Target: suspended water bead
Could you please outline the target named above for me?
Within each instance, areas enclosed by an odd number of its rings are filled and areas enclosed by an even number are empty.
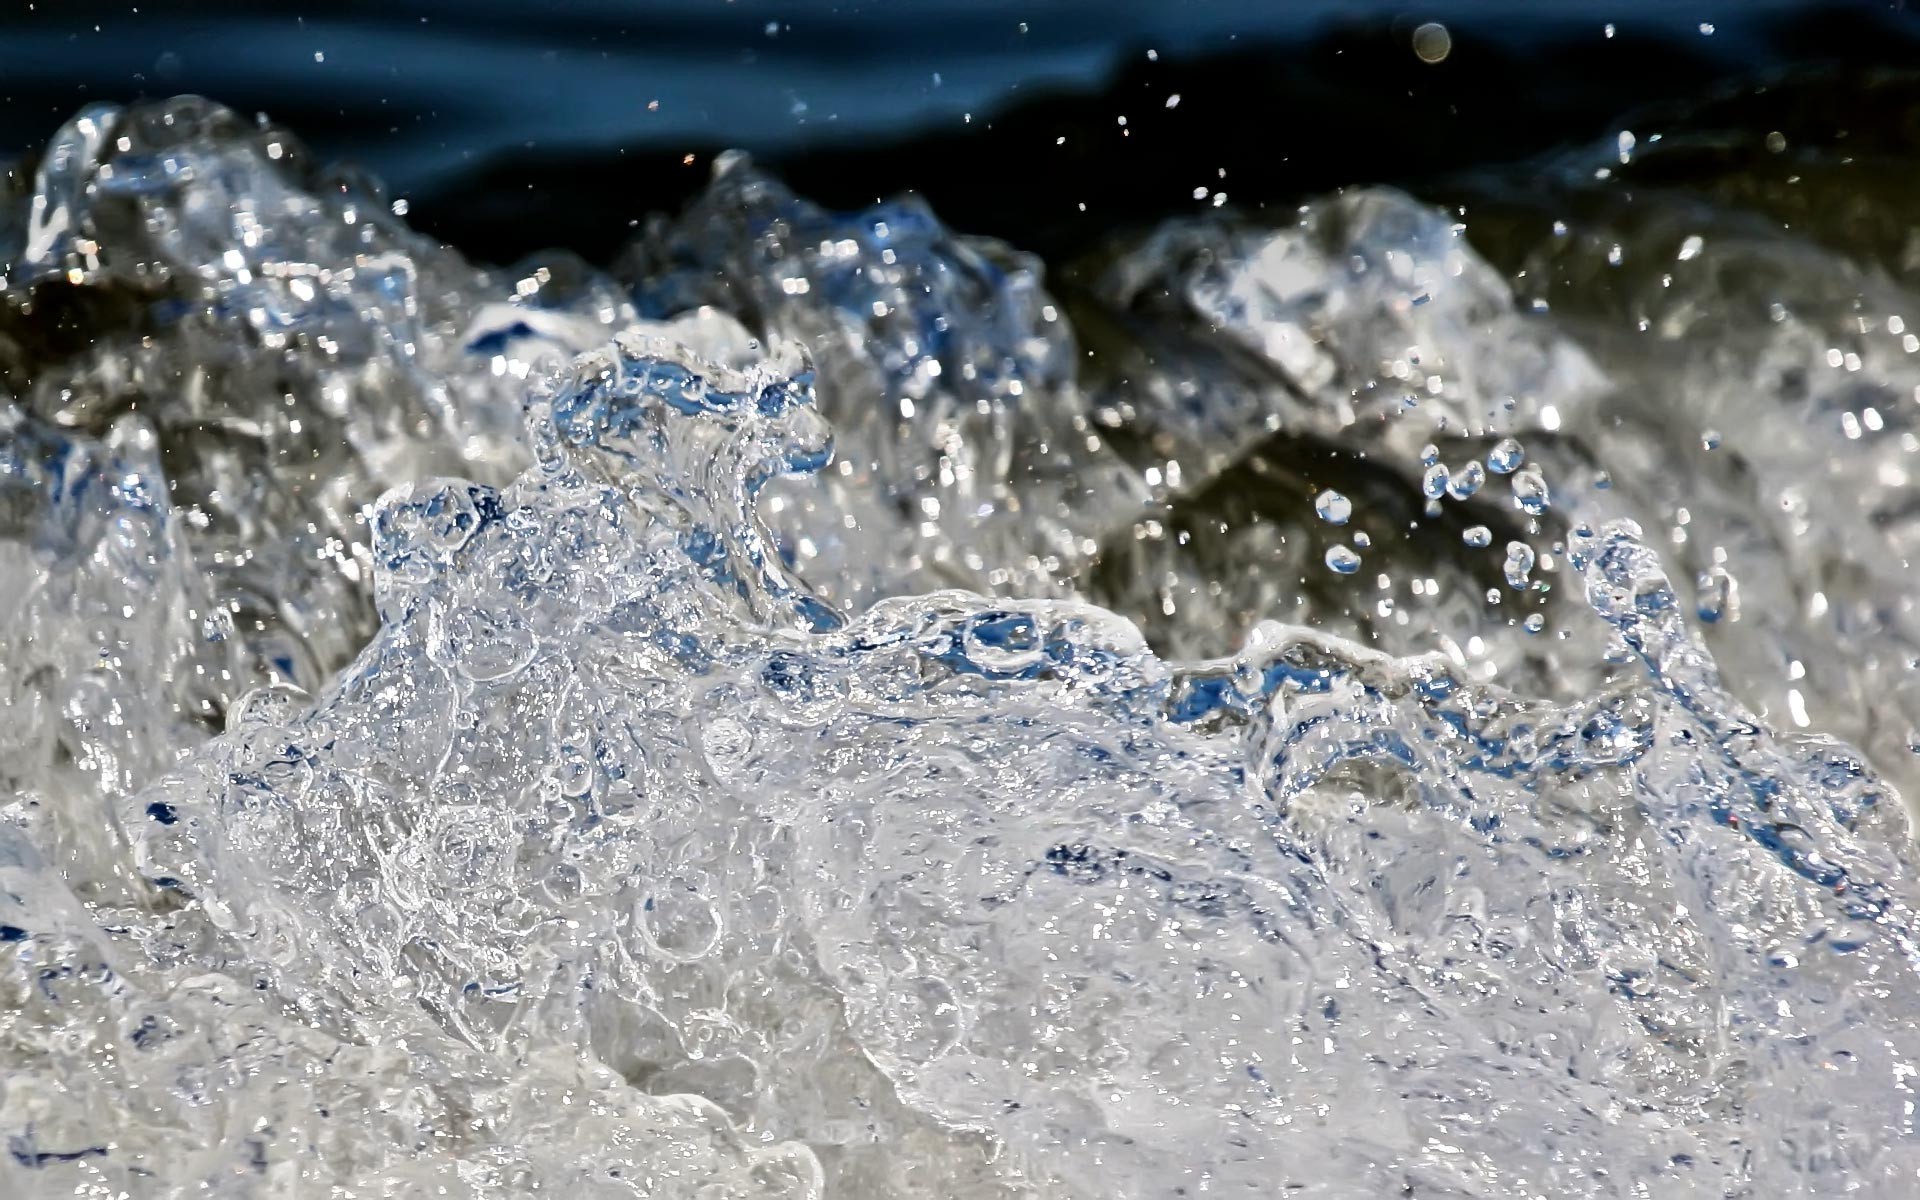
[[[1529,544],[1519,541],[1511,541],[1507,547],[1507,553],[1503,568],[1504,575],[1509,585],[1517,589],[1525,588],[1528,582],[1528,578],[1536,562],[1536,552]]]
[[[220,607],[214,609],[203,618],[201,627],[203,638],[209,642],[223,642],[234,634],[235,626],[231,612],[226,608]]]
[[[1491,530],[1486,525],[1475,525],[1464,530],[1462,534],[1462,542],[1470,548],[1485,548],[1491,544],[1492,536]]]
[[[1325,562],[1328,568],[1340,575],[1352,575],[1358,571],[1362,561],[1360,555],[1344,544],[1337,544],[1328,548],[1325,555]]]
[[[1726,620],[1737,620],[1739,616],[1738,582],[1724,566],[1716,566],[1699,574],[1697,581],[1697,615],[1704,622],[1711,624]]]
[[[1336,490],[1328,489],[1319,493],[1315,501],[1315,510],[1320,519],[1332,525],[1344,525],[1350,520],[1352,513],[1352,504],[1349,498]]]
[[[1511,485],[1515,504],[1530,515],[1541,516],[1550,506],[1550,492],[1547,482],[1537,467],[1528,466],[1513,476]]]
[[[1422,492],[1429,500],[1437,500],[1447,492],[1449,478],[1449,470],[1444,464],[1435,463],[1428,466],[1422,479]]]
[[[1479,460],[1471,460],[1449,479],[1447,486],[1447,493],[1457,500],[1465,500],[1477,493],[1484,484],[1486,477],[1486,470]]]
[[[1709,429],[1703,431],[1701,437],[1702,450],[1710,451],[1718,449],[1722,443],[1722,434],[1717,430]]]
[[[1544,615],[1536,612],[1528,616],[1523,622],[1523,627],[1529,634],[1537,634],[1543,630],[1545,625],[1545,619]]]
[[[1357,530],[1353,535],[1353,542],[1355,546],[1361,549],[1365,549],[1371,546],[1371,538],[1369,534],[1363,530]]]
[[[1420,462],[1425,466],[1432,466],[1439,461],[1439,450],[1435,444],[1428,443],[1421,450]]]
[[[1512,473],[1520,467],[1525,458],[1524,450],[1518,441],[1510,437],[1503,439],[1495,445],[1487,457],[1486,462],[1487,467],[1492,473],[1504,475]]]

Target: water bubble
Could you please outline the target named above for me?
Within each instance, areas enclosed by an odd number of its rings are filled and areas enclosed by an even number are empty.
[[[520,617],[508,610],[465,605],[449,609],[435,604],[428,632],[428,650],[430,657],[474,682],[492,682],[512,676],[527,666],[536,654],[536,639]]]
[[[1351,575],[1357,572],[1362,564],[1361,556],[1345,544],[1337,544],[1327,549],[1324,559],[1326,566],[1333,571],[1342,575]]]
[[[1451,34],[1445,26],[1437,22],[1428,22],[1416,27],[1412,37],[1412,47],[1417,57],[1423,62],[1430,64],[1440,63],[1448,57],[1452,49]]]
[[[687,881],[675,880],[653,890],[643,898],[638,915],[640,927],[651,949],[668,958],[684,961],[701,959],[713,952],[720,942],[724,928],[722,916],[715,904]]]
[[[1328,489],[1320,492],[1315,500],[1315,511],[1321,520],[1334,525],[1345,525],[1352,516],[1352,504],[1348,497],[1337,491]]]
[[[1517,470],[1525,460],[1524,449],[1517,440],[1509,437],[1498,442],[1487,455],[1486,462],[1487,467],[1492,473],[1503,475],[1510,474]]]
[[[1546,622],[1543,614],[1536,612],[1528,616],[1522,623],[1524,629],[1530,634],[1539,634],[1545,627]]]

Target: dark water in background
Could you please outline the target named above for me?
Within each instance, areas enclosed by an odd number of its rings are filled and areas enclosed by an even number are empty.
[[[205,0],[105,4],[16,0],[0,18],[0,151],[27,151],[83,103],[195,92],[276,118],[322,153],[361,163],[411,202],[413,222],[482,257],[501,260],[556,243],[604,260],[646,212],[676,208],[699,187],[717,150],[744,147],[821,201],[854,206],[902,189],[922,191],[956,227],[1000,236],[1055,257],[1074,254],[1104,232],[1208,204],[1217,191],[1242,208],[1285,202],[1356,181],[1418,184],[1444,172],[1515,161],[1604,132],[1625,112],[1813,71],[1838,82],[1920,65],[1920,22],[1900,3],[1596,4],[1164,3],[1159,0],[1060,0],[1054,3],[942,0],[911,4],[600,0],[550,5],[474,0],[272,6]],[[1432,19],[1448,25],[1453,51],[1436,65],[1411,53],[1411,30]]]

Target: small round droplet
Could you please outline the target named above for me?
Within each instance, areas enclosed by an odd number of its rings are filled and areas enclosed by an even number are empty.
[[[1449,478],[1447,488],[1448,494],[1457,500],[1465,500],[1477,493],[1484,484],[1486,477],[1486,470],[1479,460],[1471,460]]]
[[[1369,534],[1363,530],[1357,530],[1353,535],[1353,543],[1356,548],[1363,550],[1371,546],[1371,538]]]
[[[1431,466],[1439,462],[1439,452],[1436,445],[1429,443],[1422,448],[1420,459],[1423,466]]]
[[[1345,525],[1352,516],[1352,504],[1349,498],[1337,491],[1329,489],[1319,493],[1315,500],[1315,510],[1320,519],[1334,525]]]
[[[1503,565],[1503,573],[1509,585],[1517,589],[1522,589],[1526,587],[1530,573],[1535,564],[1536,554],[1531,546],[1522,541],[1513,541],[1508,543],[1506,560]]]
[[[1545,618],[1543,614],[1536,612],[1528,616],[1523,622],[1523,627],[1529,634],[1538,634],[1545,628]]]
[[[1717,429],[1703,430],[1701,437],[1701,443],[1703,450],[1711,451],[1719,448],[1722,443],[1722,435]]]
[[[1343,544],[1336,544],[1326,550],[1325,561],[1328,568],[1339,574],[1351,575],[1357,572],[1361,565],[1361,558],[1354,550]]]
[[[1462,540],[1469,548],[1484,548],[1490,545],[1492,540],[1491,530],[1486,525],[1475,525],[1465,530],[1462,535]]]
[[[1514,475],[1511,484],[1515,505],[1530,515],[1537,516],[1543,514],[1550,506],[1550,491],[1544,478],[1537,468],[1529,466]]]
[[[1427,467],[1422,480],[1422,492],[1429,500],[1437,500],[1447,492],[1449,480],[1449,472],[1447,466],[1436,463]]]
[[[1487,469],[1495,474],[1506,475],[1515,472],[1524,461],[1525,455],[1521,444],[1513,438],[1504,438],[1493,447],[1486,460]]]

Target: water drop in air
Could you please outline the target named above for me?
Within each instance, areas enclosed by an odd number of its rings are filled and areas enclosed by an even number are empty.
[[[1447,483],[1447,493],[1457,500],[1465,500],[1476,494],[1484,484],[1487,472],[1479,460],[1471,460],[1458,471],[1453,473]]]
[[[1345,544],[1337,544],[1328,548],[1324,557],[1325,565],[1338,574],[1351,575],[1358,571],[1362,563],[1361,556]]]
[[[1518,589],[1525,588],[1536,562],[1536,552],[1529,544],[1519,541],[1513,541],[1508,544],[1503,569],[1503,574],[1509,586]]]
[[[1315,510],[1320,519],[1332,525],[1345,525],[1352,516],[1352,502],[1340,492],[1329,489],[1320,492],[1315,499]]]
[[[1524,461],[1525,457],[1521,444],[1513,438],[1505,438],[1498,442],[1487,455],[1486,462],[1487,469],[1495,474],[1504,475],[1510,474],[1518,469]]]
[[[1550,489],[1542,473],[1536,467],[1530,466],[1522,469],[1513,475],[1511,484],[1515,505],[1530,515],[1541,516],[1550,506]]]

